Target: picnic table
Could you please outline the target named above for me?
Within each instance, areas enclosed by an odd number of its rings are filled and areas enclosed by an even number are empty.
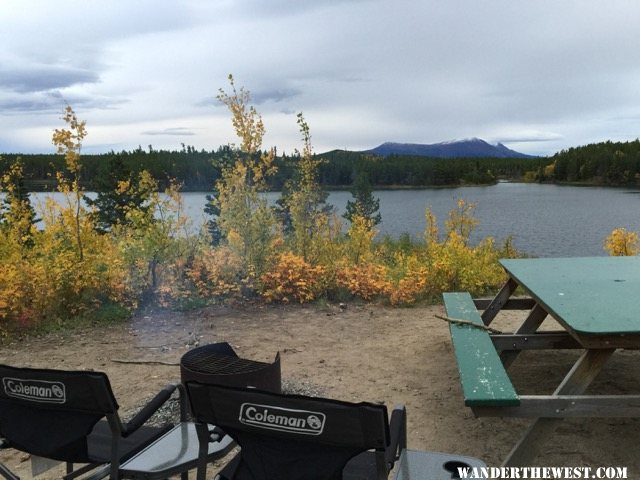
[[[610,395],[584,394],[616,349],[640,349],[640,257],[591,257],[576,258],[511,259],[500,261],[509,278],[493,300],[473,299],[467,292],[447,293],[443,295],[466,405],[478,416],[522,417],[533,418],[532,423],[504,461],[503,466],[530,466],[545,438],[552,434],[564,417],[640,417],[640,395]],[[522,350],[537,350],[560,349],[581,349],[581,355],[551,395],[518,395],[507,370]],[[511,309],[528,310],[526,318],[513,333],[497,333],[489,326],[500,311]],[[558,331],[537,330],[549,315],[563,328]],[[528,297],[513,296],[519,286]]]

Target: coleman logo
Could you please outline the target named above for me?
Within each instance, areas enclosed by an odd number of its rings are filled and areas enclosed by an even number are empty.
[[[11,397],[38,402],[51,403],[65,403],[66,399],[65,385],[61,382],[53,382],[41,380],[22,379],[5,377],[2,379],[5,395]]]
[[[260,428],[310,435],[318,435],[323,432],[326,416],[322,413],[303,410],[299,410],[287,409],[274,406],[245,403],[241,405],[239,421],[244,424]]]

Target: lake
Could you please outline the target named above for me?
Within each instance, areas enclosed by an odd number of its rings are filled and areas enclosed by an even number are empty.
[[[397,237],[404,231],[416,237],[421,237],[425,228],[425,210],[429,206],[436,216],[441,229],[448,212],[455,207],[458,198],[477,204],[475,215],[481,222],[472,236],[473,242],[490,235],[500,241],[512,234],[516,248],[530,255],[542,257],[575,256],[601,256],[607,254],[603,249],[604,240],[614,228],[621,227],[640,232],[640,191],[633,189],[598,187],[583,187],[514,183],[500,183],[489,186],[451,188],[430,188],[415,190],[376,190],[373,194],[380,199],[380,211],[382,215],[379,238],[386,234]],[[197,225],[206,220],[203,211],[206,193],[186,192],[184,198],[186,211]],[[332,191],[327,201],[333,205],[340,216],[343,212],[347,201],[352,198],[350,193],[345,191]],[[274,202],[279,193],[268,193],[268,199]],[[36,198],[51,194],[35,193]]]

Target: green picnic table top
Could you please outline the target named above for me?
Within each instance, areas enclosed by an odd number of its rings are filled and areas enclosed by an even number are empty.
[[[581,335],[640,335],[640,257],[578,257],[568,258],[511,259],[500,260],[507,273],[553,316],[571,330]]]

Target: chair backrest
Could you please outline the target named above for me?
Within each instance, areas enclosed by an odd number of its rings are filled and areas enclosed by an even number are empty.
[[[0,435],[9,442],[9,446],[36,455],[73,463],[88,463],[86,437],[100,419],[108,415],[117,413],[118,407],[108,379],[105,373],[23,368],[0,365]]]
[[[196,421],[215,425],[221,428],[241,445],[241,457],[234,479],[241,480],[245,479],[264,480],[278,478],[291,480],[298,479],[341,479],[343,468],[349,459],[364,451],[372,449],[383,451],[389,443],[389,430],[386,406],[367,403],[351,403],[328,399],[295,395],[285,395],[251,389],[187,382],[186,387]]]

